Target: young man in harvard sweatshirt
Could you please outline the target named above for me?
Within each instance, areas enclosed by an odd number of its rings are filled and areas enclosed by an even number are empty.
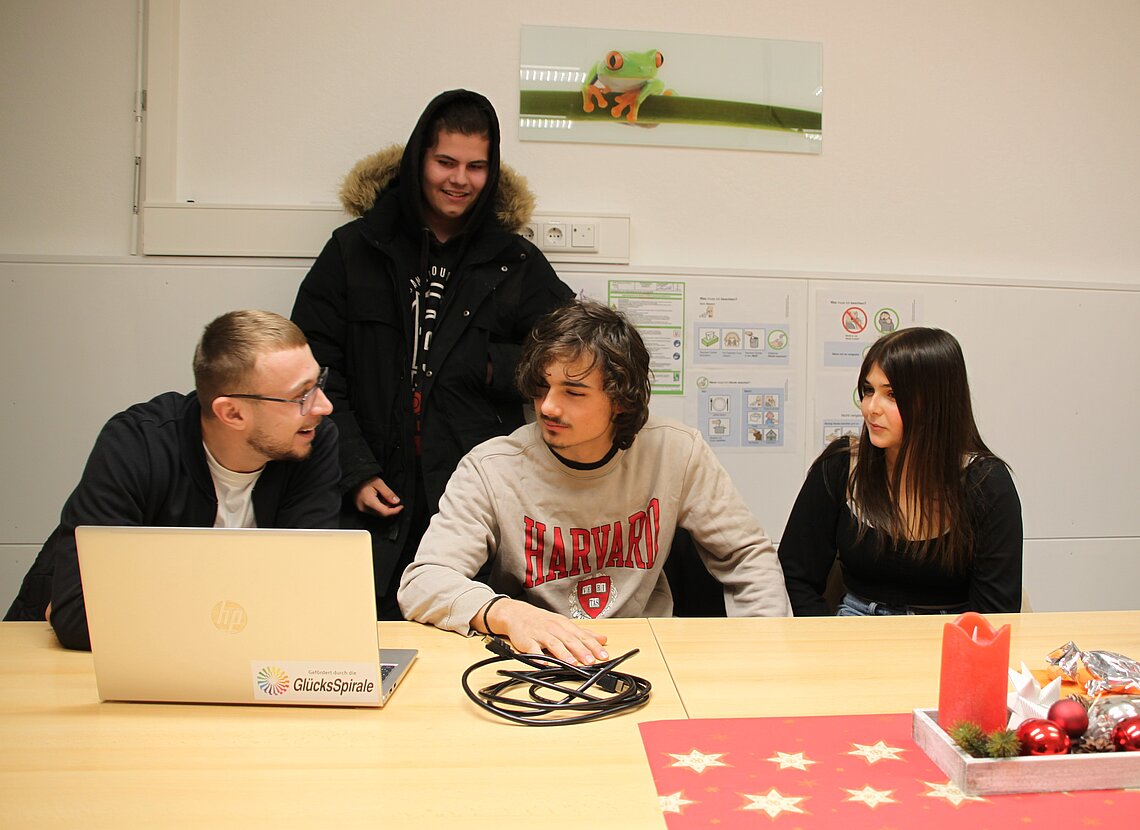
[[[401,584],[398,597],[405,617],[466,634],[492,632],[510,639],[514,649],[588,663],[606,658],[605,639],[571,621],[619,617],[670,616],[673,600],[662,568],[677,528],[688,529],[708,570],[723,584],[727,613],[734,616],[789,616],[790,607],[775,547],[744,503],[728,475],[697,430],[673,421],[649,417],[649,354],[637,331],[622,314],[596,302],[578,301],[552,312],[536,324],[520,356],[517,380],[521,394],[534,401],[537,420],[504,437],[489,440],[465,456],[448,485],[440,505]],[[489,585],[472,579],[489,564]]]

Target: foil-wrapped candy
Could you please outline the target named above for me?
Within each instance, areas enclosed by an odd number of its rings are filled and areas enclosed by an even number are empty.
[[[1085,685],[1086,692],[1093,696],[1106,692],[1140,692],[1140,662],[1114,652],[1106,651],[1082,651],[1071,641],[1049,653],[1045,662],[1057,667],[1070,681],[1077,682],[1080,668],[1082,664],[1092,678]]]
[[[1140,714],[1140,696],[1134,695],[1108,695],[1094,700],[1089,707],[1089,725],[1084,737],[1093,740],[1097,739],[1108,740],[1112,734],[1114,727],[1123,720]]]

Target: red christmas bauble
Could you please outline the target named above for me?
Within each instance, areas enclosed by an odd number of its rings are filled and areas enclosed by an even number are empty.
[[[1016,734],[1021,744],[1021,755],[1039,756],[1044,755],[1056,755],[1069,753],[1070,741],[1068,734],[1053,721],[1037,718],[1024,721],[1018,728]]]
[[[1126,718],[1117,723],[1112,732],[1111,739],[1116,751],[1140,751],[1140,715]]]
[[[1048,711],[1046,719],[1056,724],[1067,733],[1070,738],[1080,737],[1087,729],[1089,724],[1088,711],[1079,701],[1068,698],[1056,701]]]

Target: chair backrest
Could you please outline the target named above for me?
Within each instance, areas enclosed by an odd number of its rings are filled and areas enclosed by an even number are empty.
[[[836,558],[829,573],[824,593],[824,598],[832,615],[836,614],[839,606],[846,592],[843,576],[842,567],[838,558]]]
[[[696,545],[688,531],[677,528],[668,557],[663,568],[674,600],[674,617],[726,617],[723,586],[709,572],[699,554]]]

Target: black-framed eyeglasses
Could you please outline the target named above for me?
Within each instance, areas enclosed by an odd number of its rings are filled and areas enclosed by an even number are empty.
[[[319,376],[315,385],[299,398],[291,399],[254,394],[234,393],[221,396],[225,397],[249,399],[265,401],[298,404],[302,416],[308,415],[311,411],[316,399],[316,392],[325,388],[329,371],[328,367],[321,367]]]

